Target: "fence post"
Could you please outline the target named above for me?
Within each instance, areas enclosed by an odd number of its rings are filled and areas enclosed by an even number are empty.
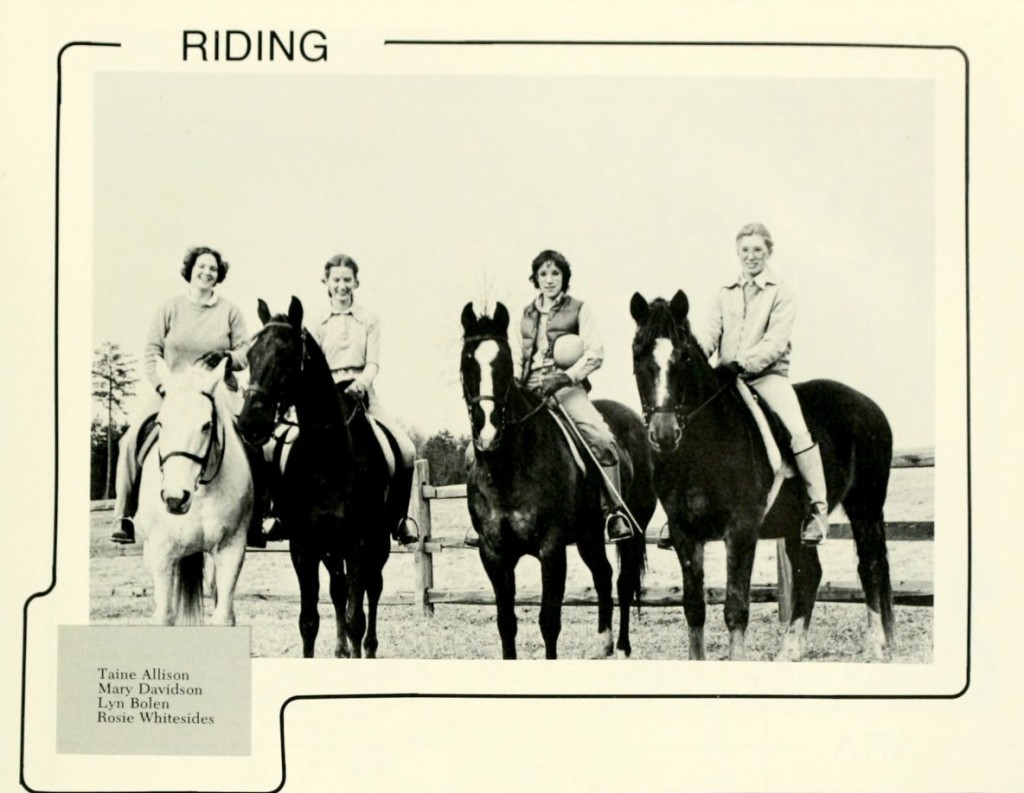
[[[433,588],[433,567],[431,551],[425,545],[431,540],[431,520],[429,499],[424,498],[423,486],[429,484],[429,463],[426,459],[415,460],[410,512],[418,523],[419,537],[414,559],[416,580],[414,590],[421,603],[424,617],[432,617],[434,613],[434,605],[428,601],[428,590]]]
[[[781,624],[787,627],[791,619],[792,611],[792,570],[786,549],[786,539],[778,539],[776,544],[777,566],[778,616]]]

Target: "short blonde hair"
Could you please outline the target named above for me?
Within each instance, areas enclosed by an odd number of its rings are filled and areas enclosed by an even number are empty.
[[[745,225],[740,229],[736,236],[736,241],[743,237],[753,235],[761,236],[764,240],[769,253],[773,251],[773,241],[770,233],[766,226],[757,222],[753,222]]]

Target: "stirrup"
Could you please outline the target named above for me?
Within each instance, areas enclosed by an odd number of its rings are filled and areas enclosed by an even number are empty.
[[[807,546],[819,547],[825,543],[827,539],[828,527],[828,519],[827,514],[818,509],[812,507],[812,509],[802,528],[800,538],[802,543]]]
[[[418,524],[413,517],[407,516],[400,519],[397,524],[393,535],[394,539],[401,545],[408,545],[416,542],[420,539]]]
[[[657,547],[660,549],[674,550],[674,545],[671,539],[669,524],[666,522],[660,529],[657,543]]]
[[[480,537],[473,526],[471,524],[465,534],[463,542],[466,547],[475,548],[479,548],[481,544]]]
[[[112,520],[112,526],[115,527],[110,537],[110,541],[120,544],[135,544],[135,534],[133,520],[129,517],[119,517]]]
[[[630,539],[633,535],[633,528],[625,514],[620,510],[615,510],[606,515],[604,529],[609,542],[615,543]],[[613,533],[613,527],[616,529]]]
[[[262,520],[260,526],[264,542],[273,542],[286,540],[287,536],[284,530],[282,522],[275,516],[270,515]]]

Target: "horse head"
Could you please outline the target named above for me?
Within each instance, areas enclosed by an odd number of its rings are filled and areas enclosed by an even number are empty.
[[[187,513],[192,503],[192,497],[200,485],[208,484],[216,474],[223,454],[226,408],[218,403],[220,395],[215,391],[227,375],[229,360],[210,370],[200,362],[177,374],[170,373],[162,359],[157,359],[157,370],[166,391],[157,418],[159,429],[157,449],[162,478],[161,497],[169,513],[181,515]]]
[[[245,389],[243,407],[238,419],[238,427],[243,438],[252,445],[262,445],[269,439],[279,420],[287,409],[294,404],[304,360],[303,306],[297,298],[292,297],[288,313],[273,315],[262,298],[258,302],[258,314],[263,326],[252,339],[247,354],[249,365],[249,386]]]
[[[498,302],[492,316],[477,316],[471,303],[467,303],[462,312],[461,320],[464,332],[460,368],[463,395],[469,414],[474,446],[478,451],[491,451],[499,446],[505,423],[509,395],[514,383],[513,360],[508,338],[509,313],[503,304]]]
[[[649,441],[658,451],[669,452],[677,450],[682,437],[683,419],[688,402],[693,403],[701,380],[701,369],[709,369],[705,356],[691,333],[688,319],[689,301],[684,292],[679,289],[670,301],[659,298],[649,302],[639,293],[633,294],[629,308],[637,327],[632,346],[634,374],[647,427]]]

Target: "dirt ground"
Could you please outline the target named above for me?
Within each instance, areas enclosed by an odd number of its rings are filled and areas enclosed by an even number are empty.
[[[500,658],[493,606],[436,605],[433,618],[425,618],[408,596],[415,581],[412,554],[394,553],[385,569],[384,601],[379,616],[380,658]],[[253,657],[299,657],[298,586],[283,543],[276,551],[248,553],[239,583],[236,604],[237,623],[253,626]],[[147,624],[151,613],[150,584],[138,546],[119,546],[108,542],[110,512],[99,505],[91,513],[91,620],[97,624]],[[808,661],[858,661],[866,608],[862,604],[817,604],[808,641]],[[632,624],[634,659],[682,659],[686,657],[685,621],[680,606],[659,608],[645,607]],[[888,520],[933,520],[932,468],[894,470],[886,513]],[[933,609],[925,607],[896,607],[896,642],[890,659],[897,663],[931,663],[932,657]],[[489,584],[474,551],[450,547],[434,557],[434,583],[438,589],[489,591]],[[932,542],[889,542],[889,553],[893,582],[933,579]],[[566,607],[563,611],[563,629],[559,644],[561,657],[586,658],[597,628],[595,607]],[[752,605],[747,647],[753,659],[770,660],[781,640],[775,603]],[[852,541],[832,540],[819,552],[824,572],[822,583],[856,581],[856,556]],[[464,499],[432,504],[434,539],[460,541],[468,521]],[[681,577],[675,553],[648,546],[648,570],[644,585],[650,588],[680,586]],[[518,608],[520,658],[544,657],[535,607]],[[724,657],[727,641],[721,607],[709,607],[707,625],[709,658]],[[334,620],[323,573],[320,614],[322,619],[317,656],[333,655]],[[767,542],[759,546],[753,583],[776,582],[775,543]],[[706,555],[707,585],[724,585],[724,553],[721,543],[710,543]],[[519,592],[540,591],[539,563],[525,557],[516,570]],[[570,549],[567,592],[592,586],[590,573]],[[656,528],[665,519],[659,513],[651,524]]]

